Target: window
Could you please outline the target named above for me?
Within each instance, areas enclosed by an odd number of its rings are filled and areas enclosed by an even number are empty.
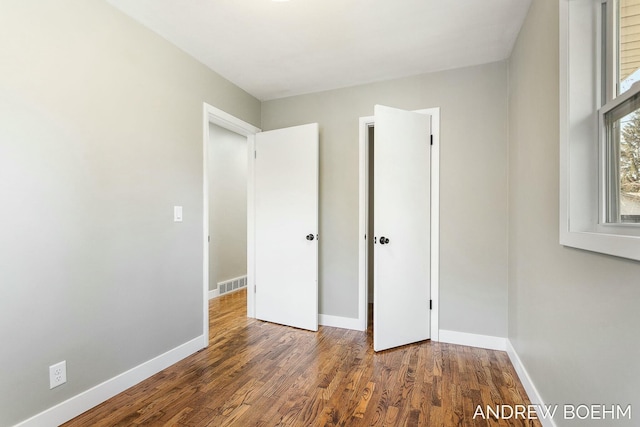
[[[640,0],[560,0],[560,240],[560,244],[622,257],[640,260]]]

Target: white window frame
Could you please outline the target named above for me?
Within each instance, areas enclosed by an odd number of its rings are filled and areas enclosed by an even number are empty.
[[[609,50],[602,67],[602,0],[560,0],[559,57],[560,74],[559,78],[560,102],[560,244],[572,247],[636,260],[640,260],[640,228],[631,224],[607,224],[603,222],[604,179],[602,127],[600,123],[600,107],[615,93],[615,86],[606,85],[604,90],[598,90],[606,74],[615,70],[615,51]],[[608,17],[612,18],[613,6],[607,2]],[[612,31],[611,25],[606,25],[608,30]]]

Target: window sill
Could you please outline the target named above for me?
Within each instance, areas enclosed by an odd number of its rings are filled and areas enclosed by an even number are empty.
[[[625,258],[636,260],[640,260],[640,236],[619,235],[613,234],[606,234],[598,232],[587,232],[565,231],[563,234],[561,231],[560,242],[561,245],[589,251]]]

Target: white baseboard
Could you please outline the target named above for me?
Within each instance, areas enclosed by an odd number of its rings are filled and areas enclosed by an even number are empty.
[[[196,352],[203,348],[202,344],[204,340],[203,336],[199,336],[173,349],[87,390],[36,415],[14,426],[15,427],[25,427],[56,426],[68,421],[157,373]]]
[[[320,325],[325,326],[362,331],[366,330],[366,325],[362,325],[359,319],[355,318],[349,318],[337,316],[328,315],[324,314],[319,314],[318,320]]]
[[[538,391],[514,348],[508,338],[506,341],[506,350],[513,366],[531,402],[530,404],[543,406],[545,405]],[[539,419],[543,427],[558,427],[552,418],[546,418],[541,416]]]
[[[441,329],[439,332],[439,341],[441,342],[460,345],[504,351],[506,350],[506,338],[500,337],[466,333]]]

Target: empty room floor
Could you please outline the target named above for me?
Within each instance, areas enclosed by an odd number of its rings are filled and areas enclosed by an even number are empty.
[[[322,326],[316,333],[246,318],[246,289],[210,301],[210,346],[202,350],[68,422],[63,426],[130,426],[141,425],[174,426],[413,426],[518,426],[539,427],[539,420],[501,419],[477,415],[477,407],[504,405],[529,405],[529,400],[505,352],[426,341],[378,353],[373,352],[371,330],[363,332]]]

